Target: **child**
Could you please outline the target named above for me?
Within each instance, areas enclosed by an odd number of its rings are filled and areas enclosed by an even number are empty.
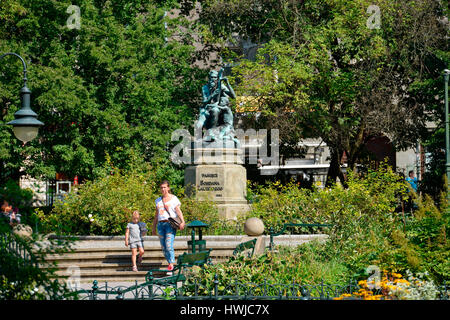
[[[144,253],[143,238],[145,235],[147,230],[144,223],[139,222],[140,216],[139,211],[134,211],[132,215],[132,222],[128,223],[125,236],[125,245],[128,246],[129,244],[132,252],[132,258],[131,258],[133,266],[133,271],[136,272],[138,271],[136,264],[136,260],[137,251],[139,248],[139,256],[137,260],[137,263],[140,264],[142,263],[142,257]]]

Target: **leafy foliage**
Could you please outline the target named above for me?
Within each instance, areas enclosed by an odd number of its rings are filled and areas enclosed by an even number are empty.
[[[183,19],[170,19],[164,16],[165,11],[177,5],[175,1],[143,1],[139,0],[107,1],[81,0],[77,1],[27,0],[14,0],[0,3],[0,52],[16,52],[26,59],[28,67],[28,85],[32,92],[31,106],[45,125],[40,131],[38,138],[23,147],[14,137],[8,126],[0,126],[0,184],[10,178],[16,179],[24,172],[35,177],[54,178],[56,173],[65,173],[69,178],[78,175],[82,179],[91,180],[104,175],[103,168],[107,153],[118,167],[125,168],[135,152],[146,161],[158,163],[160,158],[168,158],[171,132],[193,122],[195,101],[201,97],[200,90],[205,73],[193,65],[194,46],[178,31]],[[19,62],[8,56],[0,62],[0,122],[5,123],[13,119],[13,115],[19,106]],[[68,29],[67,22],[71,14],[66,11],[71,4],[79,6],[81,15],[80,28]],[[180,169],[167,162],[175,170]]]
[[[161,180],[158,176],[158,171],[140,159],[135,159],[126,170],[115,167],[109,160],[104,170],[111,170],[109,175],[81,185],[70,193],[61,201],[56,202],[54,207],[49,214],[45,214],[42,210],[36,209],[36,214],[40,221],[40,231],[46,233],[58,233],[68,235],[123,235],[127,224],[131,219],[131,213],[135,210],[139,211],[141,221],[151,225],[155,216],[155,201],[159,196],[159,184]],[[202,220],[207,223],[218,220],[218,209],[210,202],[200,202],[184,196],[184,188],[171,183],[171,191],[180,198],[182,211],[186,222],[196,219]]]
[[[249,196],[253,199],[252,210],[249,215],[261,218],[267,230],[272,226],[276,231],[284,223],[290,222],[299,223],[330,223],[334,225],[331,230],[324,229],[318,231],[329,234],[329,239],[323,243],[310,243],[294,248],[277,247],[278,252],[267,252],[261,256],[248,259],[241,257],[231,259],[227,262],[207,267],[195,273],[189,283],[193,286],[196,280],[207,290],[213,286],[214,277],[217,273],[219,280],[235,279],[242,283],[265,283],[302,283],[316,284],[322,281],[331,284],[347,284],[351,280],[363,280],[368,278],[368,266],[375,265],[380,269],[405,275],[409,272],[414,274],[427,273],[434,283],[439,284],[449,280],[449,271],[448,215],[443,206],[441,211],[429,197],[416,199],[419,208],[412,217],[408,217],[405,223],[401,212],[396,212],[397,203],[405,199],[407,187],[405,182],[387,166],[382,166],[378,171],[369,170],[364,176],[349,171],[347,190],[336,184],[332,188],[311,190],[299,189],[295,184],[283,185],[276,183],[265,187],[257,186],[249,188]],[[305,230],[293,230],[297,232]]]
[[[196,283],[199,287],[198,292],[199,295],[211,292],[216,275],[219,283],[220,283],[218,295],[235,295],[237,292],[226,285],[235,282],[246,284],[250,283],[259,284],[290,284],[294,283],[301,284],[316,284],[323,280],[326,283],[339,284],[346,285],[348,278],[348,273],[346,267],[341,263],[335,259],[329,260],[314,253],[319,246],[316,242],[295,248],[280,247],[278,252],[269,252],[251,259],[246,259],[242,255],[236,258],[232,258],[226,263],[220,263],[213,265],[207,265],[200,269],[193,269],[189,274],[187,282],[184,286],[185,294],[193,294]],[[264,294],[260,291],[256,290],[255,294]],[[238,294],[244,295],[243,291]]]
[[[419,207],[407,225],[405,233],[409,243],[416,249],[417,254],[425,269],[437,282],[441,283],[450,278],[450,258],[449,254],[450,245],[448,241],[450,234],[449,228],[450,222],[450,213],[447,206],[443,206],[441,210],[436,206],[430,196],[426,195],[423,199],[419,199],[418,203]]]
[[[0,247],[0,300],[43,300],[52,299],[57,300],[65,298],[74,298],[76,297],[70,290],[66,284],[57,279],[55,272],[56,270],[55,266],[46,262],[46,256],[52,254],[60,254],[70,250],[71,243],[71,239],[59,240],[43,239],[35,234],[30,238],[22,238],[11,233],[10,227],[2,221],[0,221],[0,240],[2,244]],[[45,265],[45,269],[41,267]]]
[[[245,111],[242,123],[249,127],[276,128],[280,130],[280,151],[286,158],[299,155],[298,141],[300,137],[321,137],[331,149],[331,163],[328,175],[328,187],[339,176],[342,183],[346,179],[339,168],[344,151],[350,168],[361,162],[365,143],[375,136],[388,135],[395,148],[401,149],[415,144],[419,137],[427,136],[425,128],[428,120],[442,121],[440,101],[443,95],[441,71],[449,64],[448,43],[448,22],[444,17],[449,14],[447,4],[431,0],[411,1],[379,1],[375,4],[379,10],[380,22],[378,26],[369,26],[372,18],[368,8],[375,3],[365,0],[352,1],[336,0],[275,1],[245,0],[204,0],[202,4],[201,21],[209,28],[211,36],[204,38],[215,40],[225,60],[234,61],[233,78],[237,95],[246,96],[242,107]],[[246,52],[243,42],[258,49],[254,58]],[[233,52],[225,48],[226,41],[233,42],[238,49]]]

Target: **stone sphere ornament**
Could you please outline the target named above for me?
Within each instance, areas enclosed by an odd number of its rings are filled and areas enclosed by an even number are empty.
[[[25,238],[31,238],[33,233],[33,231],[31,227],[27,225],[21,224],[17,224],[19,225],[14,226],[13,231],[14,234],[20,237]]]
[[[254,217],[247,219],[245,223],[244,224],[244,232],[249,236],[259,236],[263,234],[264,230],[264,225],[262,220],[258,218]]]

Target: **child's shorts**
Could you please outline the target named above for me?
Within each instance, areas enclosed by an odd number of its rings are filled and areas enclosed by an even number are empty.
[[[130,244],[130,248],[132,249],[140,247],[140,248],[144,248],[144,246],[143,241],[138,241],[140,242],[135,242]]]

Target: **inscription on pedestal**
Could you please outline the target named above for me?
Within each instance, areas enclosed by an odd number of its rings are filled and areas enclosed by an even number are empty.
[[[208,192],[212,192],[211,191],[215,193],[215,197],[222,197],[223,185],[222,186],[223,180],[222,178],[221,180],[218,173],[201,173],[200,178],[198,189],[198,191]]]
[[[246,198],[246,172],[244,167],[239,164],[198,164],[200,165],[188,166],[185,170],[185,181],[186,191],[188,195],[194,193],[197,200],[203,200],[214,201],[216,202],[219,215],[225,219],[235,219],[239,216],[250,210]]]

